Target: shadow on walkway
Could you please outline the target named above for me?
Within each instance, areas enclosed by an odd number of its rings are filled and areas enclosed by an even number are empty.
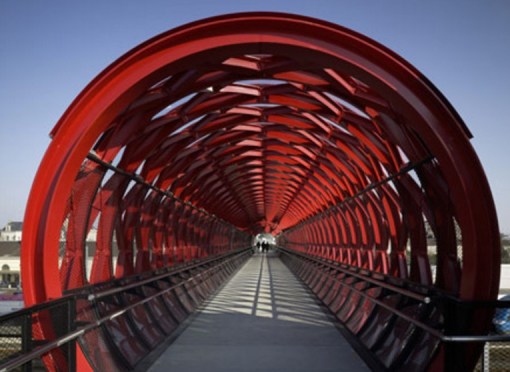
[[[285,266],[273,251],[266,254],[256,254],[246,264],[230,281],[207,305],[183,333],[152,366],[148,371],[210,371],[234,372],[249,371],[301,371],[305,372],[348,371],[369,371],[368,368],[338,331],[305,288]]]

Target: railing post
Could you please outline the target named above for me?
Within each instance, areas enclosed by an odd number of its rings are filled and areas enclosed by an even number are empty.
[[[443,305],[445,320],[445,333],[449,336],[454,336],[462,334],[463,327],[466,323],[468,307],[461,303],[451,299],[445,299]],[[447,342],[444,344],[445,352],[445,371],[459,371],[464,370],[462,354],[457,343],[453,342]]]
[[[76,297],[72,296],[68,301],[68,305],[67,308],[68,312],[67,317],[67,323],[66,327],[67,329],[67,334],[69,334],[75,330],[76,320]],[[66,343],[68,362],[68,371],[76,371],[76,338]]]
[[[29,312],[23,316],[21,333],[22,339],[22,353],[25,354],[32,350],[32,313]],[[32,372],[32,361],[29,361],[22,366],[22,372]]]
[[[486,342],[484,345],[484,349],[482,359],[482,369],[481,367],[482,372],[486,372],[490,371],[490,342]]]

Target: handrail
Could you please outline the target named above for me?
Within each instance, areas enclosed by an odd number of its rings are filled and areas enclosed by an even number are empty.
[[[215,215],[210,213],[203,208],[199,208],[194,205],[188,201],[185,201],[170,191],[161,189],[146,181],[139,175],[126,171],[116,166],[111,163],[107,162],[101,159],[93,150],[87,154],[86,158],[91,161],[104,167],[111,171],[124,176],[130,180],[142,185],[160,194],[170,198],[174,200],[183,205],[185,205],[210,217],[220,222],[225,225],[236,228],[235,226],[221,218]]]
[[[243,248],[214,256],[194,263],[183,263],[186,265],[180,265],[165,273],[139,281],[117,287],[113,290],[120,292],[124,289],[128,289],[148,283],[152,281],[160,280],[166,277],[175,275],[217,260],[222,260],[229,255],[233,255],[251,250],[251,248]],[[33,305],[27,308],[23,308],[0,316],[1,321],[6,321],[11,318],[16,318],[25,313],[28,308],[34,312],[47,308],[51,303],[51,306],[57,305],[59,302],[63,303],[76,298],[85,298],[89,299],[89,293],[82,290],[84,289],[88,289],[105,284],[103,283],[95,284],[80,288],[78,291],[74,290],[69,291],[61,297],[53,299]],[[117,278],[114,282],[119,282],[128,279],[134,278],[141,274],[136,274],[131,276],[122,278]],[[98,298],[102,297],[102,293],[110,290],[105,290],[95,294],[94,298]]]
[[[358,273],[349,269],[342,268],[342,267],[320,259],[316,257],[299,252],[290,250],[285,248],[279,247],[280,250],[288,254],[291,254],[303,257],[305,259],[311,260],[321,264],[327,266],[332,269],[336,270],[354,277],[378,286],[392,291],[412,298],[418,300],[427,304],[431,302],[431,297],[422,295],[416,293],[380,280],[374,279]]]
[[[434,155],[429,155],[415,163],[408,163],[404,165],[396,172],[383,179],[368,185],[364,189],[349,197],[345,197],[342,201],[330,206],[325,210],[309,216],[304,220],[284,231],[286,233],[293,231],[308,223],[329,213],[333,210],[337,209],[341,206],[353,201],[375,189],[392,181],[397,178],[414,170],[436,159]]]
[[[206,260],[163,274],[152,277],[136,283],[130,283],[122,287],[99,292],[94,296],[88,295],[88,299],[93,301],[154,282],[200,266],[206,265],[214,261],[220,261],[217,265],[209,267],[198,273],[173,285],[157,291],[149,296],[137,300],[121,308],[88,323],[83,324],[70,332],[54,340],[42,345],[34,347],[31,351],[13,358],[0,365],[0,372],[8,371],[23,365],[53,350],[76,340],[83,335],[132,310],[186,284],[197,280],[212,271],[227,264],[233,260],[249,252],[251,248],[245,248],[228,254]],[[510,335],[447,335],[444,330],[435,328],[421,321],[414,318],[355,287],[331,276],[334,282],[339,284],[343,287],[348,288],[359,295],[377,305],[382,307],[403,319],[422,329],[442,342],[448,343],[463,342],[510,342]],[[317,263],[375,285],[406,296],[411,292],[390,284],[323,261],[314,257],[280,247],[279,251],[290,256],[296,256]],[[78,294],[74,294],[14,312],[0,317],[0,321],[7,321],[20,316],[38,312],[60,304],[71,303],[85,296]],[[506,301],[496,301],[488,302],[473,301],[477,303],[505,307],[510,307],[510,303]],[[408,297],[419,300],[416,295]],[[431,304],[431,301],[422,301],[426,304]],[[428,296],[417,296],[424,299]]]
[[[244,248],[244,249],[233,251],[235,252],[229,252],[223,255],[204,260],[194,264],[179,268],[179,270],[171,271],[152,277],[146,279],[123,285],[121,287],[117,287],[101,291],[96,293],[88,294],[87,299],[90,300],[94,300],[103,297],[108,296],[134,288],[143,286],[149,283],[161,280],[168,277],[178,274],[215,261],[222,260],[226,257],[236,255],[236,254],[246,252],[252,248]],[[122,279],[128,279],[127,277]]]
[[[173,276],[183,271],[188,270],[211,263],[213,261],[220,261],[220,263],[167,288],[162,289],[151,295],[136,301],[122,308],[82,326],[79,327],[67,334],[45,344],[36,347],[27,353],[18,356],[11,359],[0,365],[0,372],[12,370],[70,342],[74,341],[87,332],[91,331],[139,306],[149,302],[162,295],[188,283],[196,280],[211,271],[227,264],[236,258],[246,254],[252,249],[246,248],[217,257],[199,262],[195,264],[187,266],[179,270],[173,271],[144,280],[137,283],[131,283],[123,287],[117,288],[100,292],[95,296],[87,296],[87,300],[94,300],[128,290],[138,286],[139,287],[166,277]],[[38,312],[54,306],[58,303],[71,303],[80,298],[84,298],[83,294],[77,293],[19,310],[13,313],[0,317],[0,322],[10,320],[14,318]],[[231,256],[226,259],[225,256]]]
[[[450,343],[457,342],[510,342],[510,334],[502,335],[497,334],[479,335],[449,335],[438,329],[432,327],[421,321],[411,317],[399,310],[356,288],[351,284],[347,284],[331,275],[334,282],[345,288],[348,288],[368,300],[378,305],[427,332],[441,341]],[[419,300],[426,304],[432,304],[432,297],[416,295],[412,292],[384,282],[371,278],[362,275],[335,265],[323,261],[318,258],[298,252],[293,251],[279,246],[278,250],[290,256],[297,256],[302,258],[328,267],[335,270],[342,272],[366,282],[373,284],[379,287],[384,288],[411,298]],[[473,305],[478,305],[508,308],[510,307],[510,301],[467,301],[466,304]],[[450,300],[450,298],[445,296],[446,300]]]

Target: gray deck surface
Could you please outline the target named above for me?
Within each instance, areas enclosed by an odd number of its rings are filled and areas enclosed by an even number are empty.
[[[369,369],[335,327],[301,283],[274,254],[254,255],[244,266],[203,309],[186,329],[148,370],[153,372],[168,371],[197,372],[228,372],[265,371],[284,372],[369,371]]]

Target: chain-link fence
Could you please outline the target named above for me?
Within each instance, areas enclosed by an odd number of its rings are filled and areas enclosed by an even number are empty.
[[[475,369],[476,372],[497,372],[510,371],[510,342],[487,342],[484,346],[483,354],[482,354],[478,363]]]
[[[21,353],[24,349],[23,340],[23,335],[27,333],[27,329],[30,328],[30,324],[28,324],[31,320],[27,317],[8,319],[0,323],[0,361],[3,362]]]
[[[485,343],[483,352],[477,365],[475,371],[485,372],[489,371],[494,372],[510,371],[510,342],[489,341]],[[506,295],[499,300],[497,303],[493,319],[493,329],[491,334],[495,339],[507,336],[510,337],[510,295]]]
[[[74,317],[74,298],[69,298],[17,311],[0,317],[0,365],[4,365],[29,353],[35,348],[40,347],[68,334],[72,328],[72,320]],[[57,346],[45,357],[58,358],[62,358],[66,360],[75,359],[69,354],[74,352],[70,344],[68,343],[61,346]],[[33,358],[13,369],[16,371],[32,371],[45,370],[42,361],[38,358]],[[52,337],[42,337],[42,332],[41,327],[42,321],[52,325]]]

